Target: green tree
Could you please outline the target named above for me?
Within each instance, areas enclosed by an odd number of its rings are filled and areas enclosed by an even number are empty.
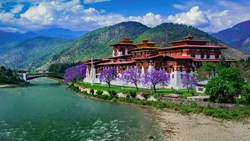
[[[236,101],[236,99],[241,93],[242,86],[245,84],[244,81],[240,76],[239,70],[238,70],[235,68],[224,68],[219,71],[218,76],[215,77],[210,80],[209,81],[207,85],[205,85],[206,88],[205,93],[209,95],[210,95],[210,100],[214,102],[227,103],[235,103]]]
[[[215,77],[218,74],[219,70],[224,69],[222,68],[227,68],[229,67],[227,63],[226,63],[224,58],[221,58],[218,63],[206,62],[207,61],[203,62],[202,63],[201,67],[197,70],[196,76],[197,80],[201,81],[204,80],[210,79]]]
[[[215,77],[218,72],[219,66],[218,64],[209,62],[202,62],[202,66],[197,70],[197,74],[196,76],[199,81],[205,80]]]
[[[12,70],[8,68],[6,68],[3,66],[1,66],[0,69],[0,83],[16,83],[21,81],[18,74],[15,70]]]
[[[242,91],[242,97],[243,95],[242,100],[243,104],[250,104],[250,84],[245,84],[244,86],[243,84]]]

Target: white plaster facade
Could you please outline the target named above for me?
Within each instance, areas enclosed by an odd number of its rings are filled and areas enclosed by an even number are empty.
[[[186,71],[175,71],[168,74],[170,77],[169,84],[166,86],[157,85],[156,87],[159,88],[171,88],[179,90],[180,89],[186,89],[182,84],[182,78],[183,74],[186,74]],[[107,84],[103,82],[100,82],[99,77],[100,74],[97,74],[93,73],[92,76],[94,77],[91,77],[88,68],[86,72],[87,73],[85,79],[82,81],[89,83],[96,83]],[[111,81],[112,86],[113,85],[125,86],[134,86],[134,84],[124,84],[124,82],[120,81],[119,78],[121,75],[122,74],[118,74],[118,78],[114,81]],[[147,88],[140,83],[138,86],[140,88]],[[151,68],[148,70],[154,70],[154,68],[152,65]],[[193,72],[188,73],[191,75],[192,75],[195,73]],[[145,72],[142,72],[142,76],[143,74]],[[95,73],[95,70],[94,71]]]

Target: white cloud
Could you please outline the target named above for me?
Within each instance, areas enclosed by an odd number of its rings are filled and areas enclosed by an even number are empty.
[[[207,27],[202,30],[209,31],[211,31],[216,32],[224,29],[229,28],[233,26],[238,23],[248,20],[250,20],[250,11],[249,6],[250,8],[250,4],[249,2],[245,3],[244,2],[240,4],[232,2],[226,1],[219,1],[218,4],[221,8],[222,6],[224,10],[218,11],[220,10],[212,10],[206,11],[206,15],[207,15],[211,22],[211,24]]]
[[[21,5],[16,5],[15,7],[11,9],[11,13],[15,13],[13,14],[21,12],[24,6],[25,5],[19,4]]]
[[[189,11],[185,13],[186,12],[179,13],[173,16],[168,16],[168,21],[170,22],[182,24],[190,25],[202,28],[203,27],[207,27],[210,22],[206,15],[203,11],[200,10],[198,6],[193,6],[195,7],[192,7]]]
[[[16,30],[24,31],[35,30],[50,27],[60,27],[69,29],[74,30],[91,30],[105,26],[111,25],[122,22],[127,21],[135,21],[140,22],[149,26],[154,26],[159,24],[164,21],[160,14],[154,14],[150,12],[143,16],[130,16],[126,17],[122,15],[118,14],[108,14],[102,10],[98,10],[94,8],[89,8],[85,9],[83,5],[81,4],[79,0],[74,0],[69,2],[55,1],[47,1],[41,2],[32,6],[26,11],[24,13],[20,14],[20,18],[15,18],[14,13],[9,12],[9,13],[0,12],[1,19],[0,20],[0,29],[11,29],[16,28]]]
[[[250,11],[249,6],[250,8],[250,3],[248,2],[243,3],[239,4],[234,2],[224,1],[219,1],[213,5],[209,10],[201,10],[199,6],[195,6],[186,12],[182,12],[177,14],[168,16],[168,22],[178,23],[183,24],[191,25],[208,32],[216,32],[224,29],[229,28],[238,23],[248,20],[250,20]],[[185,9],[185,7],[181,5],[173,5],[175,8],[180,9]]]
[[[179,4],[173,4],[173,7],[180,10],[186,10],[187,7],[183,5]]]
[[[152,26],[151,27],[161,24],[161,23],[167,21],[165,20],[164,20],[160,14],[154,14],[151,12],[148,13],[144,16],[143,17],[139,16],[135,17],[136,16],[131,16],[127,18],[129,21],[135,21],[140,22],[148,26]]]
[[[144,15],[140,16],[124,16],[120,14],[111,13],[107,13],[106,11],[93,8],[85,8],[83,4],[78,0],[65,1],[65,0],[52,1],[48,0],[38,1],[40,0],[33,0],[35,1],[23,14],[18,14],[24,9],[22,4],[18,4],[11,9],[10,12],[0,11],[0,29],[7,30],[16,31],[14,30],[25,31],[36,30],[44,28],[55,27],[60,27],[69,29],[74,30],[91,30],[125,21],[136,21],[152,27],[160,24],[164,22],[171,22],[184,24],[191,25],[206,31],[213,32],[228,28],[240,22],[250,19],[250,14],[249,9],[250,3],[242,4],[241,5],[236,3],[225,1],[221,1],[217,2],[208,10],[204,10],[200,4],[197,4],[200,6],[193,6],[193,4],[188,5],[171,5],[174,7],[186,11],[177,14],[168,16],[164,16],[150,12]]]
[[[112,0],[84,0],[84,4],[96,3],[101,2],[110,1]]]

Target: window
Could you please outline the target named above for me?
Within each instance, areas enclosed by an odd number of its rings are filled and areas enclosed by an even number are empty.
[[[204,58],[204,54],[205,54],[203,50],[201,52],[201,58],[203,59]]]
[[[198,88],[198,91],[203,91],[203,88]]]
[[[215,58],[219,58],[219,54],[220,52],[219,51],[215,51]]]
[[[191,52],[191,57],[195,57],[195,55],[196,51],[192,49]]]

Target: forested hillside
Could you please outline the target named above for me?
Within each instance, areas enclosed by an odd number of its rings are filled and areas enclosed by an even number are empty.
[[[69,43],[72,40],[68,39],[61,39],[42,37],[37,37],[39,38],[35,38],[27,40],[7,49],[5,49],[5,51],[0,52],[0,60],[5,60],[0,62],[0,65],[4,65],[11,68],[26,68],[37,67],[43,64],[45,64],[50,60],[52,60],[55,52],[59,52],[63,49],[64,45]]]
[[[209,44],[213,44],[226,46],[227,45],[213,37],[207,33],[193,27],[179,24],[168,23],[164,23],[153,28],[149,28],[139,23],[135,22],[125,22],[112,26],[106,27],[90,32],[86,34],[67,46],[62,52],[59,52],[53,57],[55,62],[72,62],[83,61],[92,57],[97,58],[101,58],[106,57],[112,54],[112,49],[110,45],[118,42],[122,38],[127,37],[133,39],[137,43],[145,39],[149,39],[154,42],[156,42],[157,46],[163,47],[167,47],[171,45],[171,42],[178,40],[182,40],[184,36],[191,35],[196,39],[209,40]],[[223,55],[227,58],[233,59],[237,59],[237,60],[248,56],[239,51],[230,47],[228,49],[223,51]]]
[[[227,46],[226,44],[222,42],[205,32],[191,26],[188,26],[180,24],[166,23],[164,23],[160,25],[148,30],[141,35],[134,41],[138,42],[142,41],[141,40],[146,38],[151,40],[152,41],[156,42],[158,46],[163,47],[167,47],[171,45],[171,41],[172,42],[179,40],[182,40],[184,36],[190,35],[194,36],[194,39],[207,40],[209,41],[209,44]],[[246,58],[248,56],[243,53],[229,46],[228,45],[228,49],[224,50],[223,51],[223,56],[229,59],[234,59],[238,60],[242,58]]]
[[[100,58],[108,56],[111,54],[112,48],[109,46],[112,44],[117,43],[120,39],[125,37],[130,38],[133,40],[135,39],[144,32],[149,29],[148,27],[140,23],[136,22],[122,22],[124,23],[115,24],[117,25],[102,28],[88,33],[78,39],[72,43],[66,46],[64,50],[62,52],[58,52],[56,56],[53,58],[57,58],[58,62],[69,61],[69,62],[82,60],[85,58],[89,58],[92,56],[96,58]]]
[[[109,56],[112,54],[112,48],[110,45],[117,43],[121,39],[125,37],[134,40],[135,43],[141,42],[144,39],[148,39],[154,42],[161,47],[169,47],[173,41],[182,40],[184,36],[190,35],[194,36],[194,39],[208,40],[210,44],[214,44],[218,45],[227,46],[226,44],[218,40],[209,34],[198,29],[193,27],[179,24],[168,23],[164,23],[153,28],[150,28],[140,23],[136,22],[123,22],[115,25],[102,28],[89,32],[85,34],[79,38],[75,39],[56,38],[42,37],[38,37],[30,39],[24,41],[14,42],[5,46],[0,47],[0,58],[1,60],[0,65],[4,65],[13,68],[38,68],[48,69],[48,64],[55,63],[69,63],[83,61],[91,58],[92,57],[97,58],[101,58]],[[227,58],[234,59],[238,60],[239,59],[248,57],[243,53],[230,47],[223,51],[223,55]],[[67,32],[69,31],[58,29],[58,31],[55,35],[63,31]],[[43,31],[44,34],[49,32],[47,31]],[[247,42],[245,46],[250,46]]]

